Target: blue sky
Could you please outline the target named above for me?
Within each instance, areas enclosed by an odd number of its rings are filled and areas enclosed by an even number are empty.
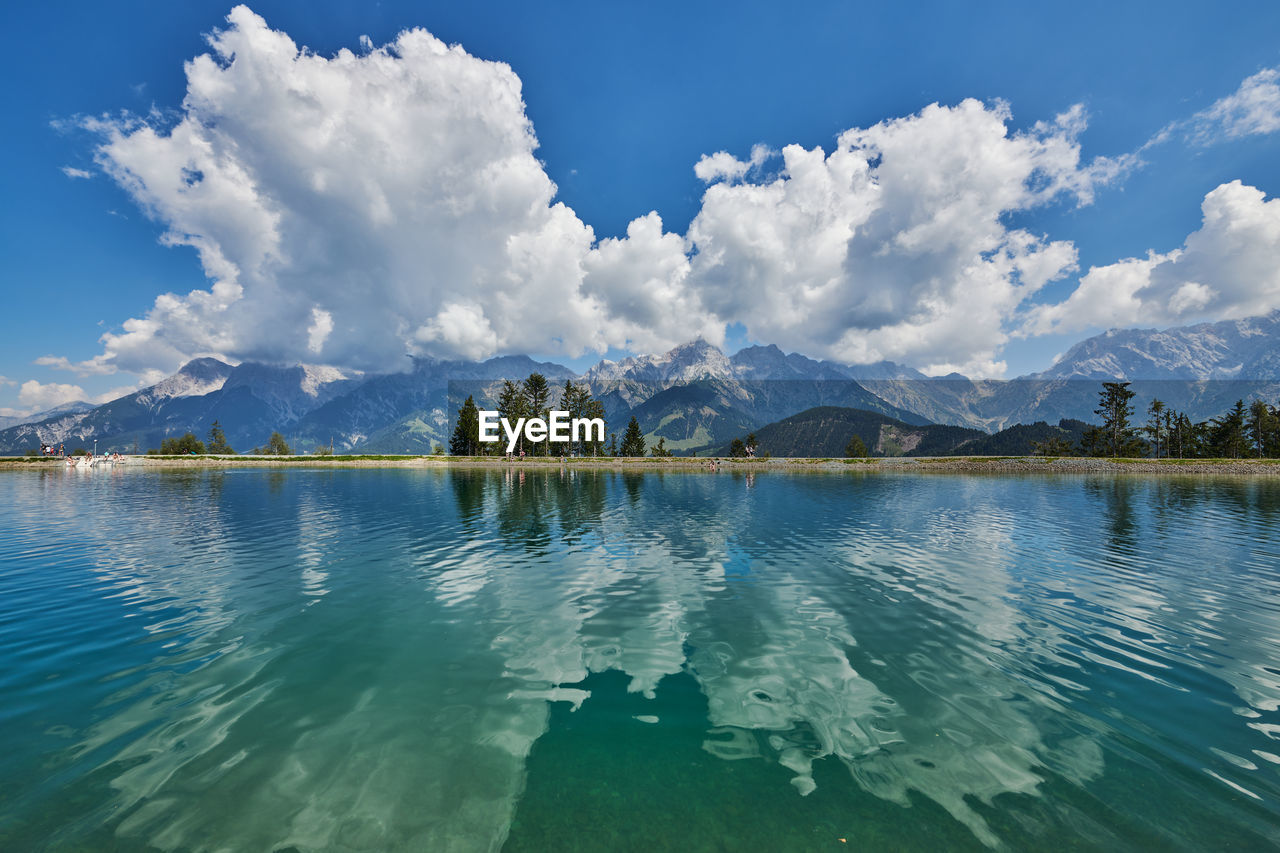
[[[407,320],[393,349],[476,356],[519,348],[584,367],[606,352],[643,351],[716,327],[728,349],[756,341],[844,361],[879,356],[936,369],[951,366],[1010,376],[1042,368],[1072,342],[1109,325],[1167,325],[1270,309],[1271,290],[1241,283],[1275,248],[1264,244],[1237,280],[1211,281],[1215,248],[1266,241],[1269,231],[1245,226],[1277,210],[1244,190],[1271,197],[1280,187],[1277,135],[1266,122],[1241,130],[1228,114],[1205,115],[1261,72],[1280,66],[1280,5],[1074,4],[1067,11],[1030,4],[617,4],[251,3],[268,27],[325,58],[345,47],[360,56],[416,26],[480,59],[506,63],[522,85],[524,114],[538,140],[533,156],[557,191],[533,220],[469,223],[466,234],[492,231],[493,244],[476,239],[479,257],[505,244],[504,227],[542,246],[553,232],[578,246],[579,262],[539,258],[487,272],[488,285],[456,281],[484,263],[469,255],[441,260],[450,282],[429,282],[435,252],[455,252],[457,238],[436,249],[391,240],[378,251],[404,253],[394,293],[367,297],[390,306],[388,315],[363,315],[333,294],[358,283],[370,257],[330,257],[323,270],[300,268],[288,209],[282,216],[286,260],[252,278],[233,250],[234,215],[189,210],[157,190],[165,173],[138,164],[185,156],[173,143],[157,153],[126,145],[105,157],[100,148],[112,132],[128,137],[140,126],[121,115],[146,116],[162,136],[180,122],[188,84],[182,64],[211,50],[205,35],[227,27],[228,2],[7,7],[2,16],[14,38],[4,54],[6,134],[3,176],[5,340],[0,359],[0,409],[18,413],[63,400],[75,389],[94,399],[172,369],[177,357],[215,351],[233,358],[307,356],[346,367],[378,370],[390,356],[361,351],[360,341],[395,336],[387,317]],[[920,304],[967,305],[965,284],[915,291],[893,276],[955,276],[956,258],[880,263],[850,250],[838,282],[810,270],[813,305],[771,300],[803,258],[769,259],[734,241],[754,215],[782,220],[807,202],[761,211],[750,190],[790,176],[782,150],[790,145],[831,155],[841,132],[917,116],[931,103],[950,110],[972,97],[984,106],[978,122],[1007,104],[1002,122],[1012,138],[1081,105],[1082,128],[1052,132],[1077,144],[1081,169],[1100,157],[1123,161],[1113,175],[1080,192],[982,207],[1001,228],[1069,248],[1075,258],[1013,308],[1007,294],[988,296],[1002,340],[994,347],[920,314]],[[174,312],[156,312],[157,296],[208,290],[221,274],[209,260],[214,249],[238,262],[246,316],[269,319],[256,337],[241,324],[203,334],[173,331]],[[1079,308],[1090,294],[1116,287],[1099,277],[1070,305],[1088,269],[1177,249],[1200,231],[1184,258],[1113,269],[1133,297],[1104,311]],[[926,148],[924,123],[882,134],[884,169]],[[745,164],[757,144],[771,152],[754,169],[702,179],[693,170],[700,158],[723,151]],[[522,306],[560,301],[564,309],[528,320],[528,333],[516,338],[496,307],[507,294]],[[1023,263],[1003,230],[956,249]],[[306,216],[307,246],[342,239],[347,218]],[[431,117],[442,150],[457,116],[459,147],[474,149],[463,114],[442,107]],[[1239,228],[1209,235],[1201,204],[1220,186],[1214,203]],[[214,109],[224,129],[260,105],[230,95]],[[281,207],[288,175],[255,173],[254,187]],[[294,145],[316,132],[302,127],[294,140],[220,138],[227,149]],[[626,239],[628,224],[654,210],[662,219],[647,241]],[[151,319],[147,339],[103,344],[103,332],[123,338],[129,318]],[[416,200],[387,200],[393,217],[443,190],[427,183]],[[588,271],[572,293],[558,283],[576,263]],[[634,280],[669,302],[637,306]],[[345,284],[310,285],[349,261]],[[451,86],[448,70],[433,71],[416,85]],[[605,238],[619,238],[617,258],[593,252]],[[546,212],[557,202],[577,217],[567,225]],[[297,346],[276,341],[278,329],[297,326]],[[882,213],[888,223],[935,196]],[[726,190],[717,208],[703,202],[712,186]],[[943,135],[962,125],[949,113],[936,127]],[[184,308],[177,313],[194,324],[214,321]],[[510,109],[481,124],[506,128]],[[280,163],[283,147],[253,164]],[[431,296],[396,296],[420,284]],[[873,216],[858,229],[889,229]],[[114,118],[86,130],[86,116]],[[1173,124],[1167,141],[1143,145]],[[334,210],[360,203],[335,195]],[[474,85],[502,87],[501,74]],[[976,183],[953,192],[989,192]],[[435,159],[421,174],[442,174]],[[736,283],[758,279],[759,293]],[[841,333],[852,321],[864,334]]]

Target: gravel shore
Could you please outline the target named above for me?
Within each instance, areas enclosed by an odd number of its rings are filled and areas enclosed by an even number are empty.
[[[1280,460],[1181,460],[1015,457],[907,457],[856,459],[782,458],[763,459],[653,458],[582,458],[563,461],[556,457],[512,461],[489,457],[381,456],[333,456],[257,457],[241,456],[160,457],[137,456],[115,466],[123,470],[252,467],[486,468],[559,469],[630,471],[649,470],[699,472],[724,471],[838,471],[868,473],[918,473],[1049,474],[1122,473],[1143,474],[1280,476]],[[59,459],[0,458],[0,470],[32,470],[63,466]]]

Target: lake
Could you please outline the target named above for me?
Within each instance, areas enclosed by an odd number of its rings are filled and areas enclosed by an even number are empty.
[[[212,469],[162,472],[124,469],[0,473],[0,850],[431,850],[1252,849],[1280,845],[1280,481],[1169,477],[559,472],[421,469]]]

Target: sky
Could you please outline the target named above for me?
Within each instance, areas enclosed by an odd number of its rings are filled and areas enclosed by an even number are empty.
[[[405,370],[409,355],[476,359],[523,352],[583,369],[604,356],[659,352],[700,336],[730,351],[757,342],[847,363],[893,360],[936,374],[1011,377],[1043,369],[1074,342],[1109,327],[1164,327],[1269,313],[1280,300],[1280,5],[1075,3],[1068,10],[1032,4],[672,3],[302,3],[9,4],[0,16],[13,37],[2,56],[4,114],[0,415],[21,415],[77,399],[101,402],[161,378],[193,356],[331,365],[347,371]]]

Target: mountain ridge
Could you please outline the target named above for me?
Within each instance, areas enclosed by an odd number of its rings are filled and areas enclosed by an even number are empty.
[[[1256,317],[1164,329],[1115,329],[1078,341],[1047,369],[1008,380],[971,379],[957,375],[932,379],[911,367],[886,361],[867,365],[845,365],[785,352],[773,344],[747,346],[730,355],[700,337],[662,353],[599,361],[581,374],[554,362],[537,361],[526,355],[504,355],[478,362],[417,358],[401,373],[361,374],[319,365],[230,364],[212,357],[194,358],[162,381],[103,404],[61,407],[0,430],[0,452],[23,452],[45,441],[83,445],[96,439],[126,448],[158,446],[162,438],[188,431],[202,434],[218,419],[234,447],[261,445],[272,430],[284,430],[301,449],[328,444],[393,452],[420,452],[447,441],[450,417],[467,393],[491,406],[503,379],[520,380],[536,370],[556,386],[568,379],[584,383],[603,403],[614,432],[635,412],[648,439],[662,439],[686,452],[707,451],[738,431],[766,425],[815,406],[857,407],[917,425],[930,423],[980,429],[991,434],[1013,423],[1090,419],[1101,381],[1132,381],[1139,412],[1156,396],[1198,420],[1219,414],[1236,399],[1280,397],[1280,309]]]

